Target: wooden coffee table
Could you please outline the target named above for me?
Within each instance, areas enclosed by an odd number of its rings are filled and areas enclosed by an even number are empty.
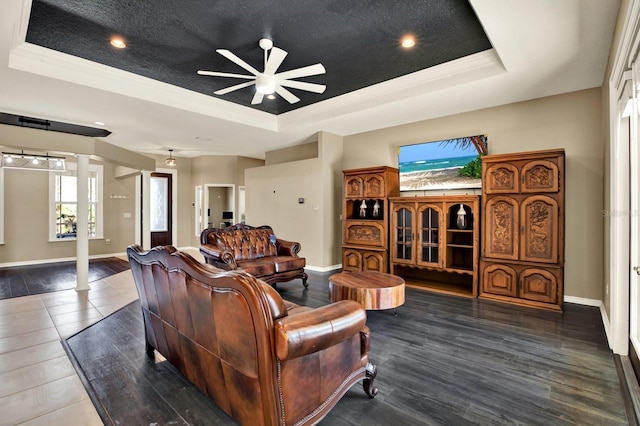
[[[405,300],[405,283],[403,279],[397,276],[379,272],[371,271],[365,271],[361,272],[342,272],[329,276],[329,288],[331,301],[334,302],[342,300],[353,300],[360,303],[367,310],[375,310],[394,309],[395,315],[395,308],[403,304]]]

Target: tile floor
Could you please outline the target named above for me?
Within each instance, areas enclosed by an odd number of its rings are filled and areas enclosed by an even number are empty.
[[[11,425],[69,425],[71,420],[73,424],[96,425],[103,424],[61,344],[61,340],[91,325],[138,298],[131,273],[129,270],[90,283],[91,290],[79,292],[69,290],[0,300],[0,405],[2,413],[0,417],[0,426]],[[185,250],[202,261],[197,251]]]

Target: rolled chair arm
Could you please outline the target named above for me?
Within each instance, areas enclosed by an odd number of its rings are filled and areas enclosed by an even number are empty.
[[[211,261],[208,262],[225,269],[233,270],[237,268],[237,265],[233,254],[230,250],[226,249],[222,249],[217,246],[210,244],[205,244],[200,247],[200,252]]]
[[[279,360],[291,359],[323,350],[358,334],[365,328],[366,318],[366,311],[358,302],[344,300],[318,308],[304,311],[284,317],[275,321],[275,331],[276,353]]]
[[[301,246],[299,242],[294,242],[280,239],[276,239],[276,246],[278,255],[287,256],[292,256],[297,257],[300,250],[301,250]]]

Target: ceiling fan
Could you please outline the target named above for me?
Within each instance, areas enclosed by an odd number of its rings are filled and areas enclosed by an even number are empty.
[[[256,92],[252,99],[251,104],[260,104],[264,96],[276,93],[292,104],[301,100],[290,92],[286,87],[318,93],[324,93],[326,85],[297,81],[291,79],[322,74],[326,72],[324,66],[320,63],[292,70],[276,73],[288,53],[281,49],[273,46],[273,42],[268,39],[261,39],[258,44],[264,51],[264,71],[260,72],[227,49],[219,49],[215,51],[252,74],[248,75],[201,70],[196,71],[201,75],[220,77],[228,77],[251,80],[246,82],[215,91],[216,95],[223,95],[255,84]]]

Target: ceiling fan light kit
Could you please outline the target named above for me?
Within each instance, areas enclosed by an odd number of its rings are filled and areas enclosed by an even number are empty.
[[[257,92],[261,93],[265,95],[272,94],[275,92],[276,84],[275,78],[270,76],[262,75],[258,75],[256,78],[256,84],[255,82]]]
[[[293,80],[297,78],[312,76],[326,73],[324,66],[320,63],[292,70],[276,73],[288,53],[281,49],[273,46],[273,42],[268,39],[261,39],[258,44],[264,51],[264,70],[260,72],[227,49],[219,49],[215,51],[252,74],[248,75],[201,70],[196,71],[200,75],[245,79],[249,81],[215,91],[216,95],[223,95],[253,85],[257,88],[250,104],[260,104],[265,96],[276,93],[292,104],[301,100],[290,91],[286,87],[322,94],[327,86],[318,84]]]

